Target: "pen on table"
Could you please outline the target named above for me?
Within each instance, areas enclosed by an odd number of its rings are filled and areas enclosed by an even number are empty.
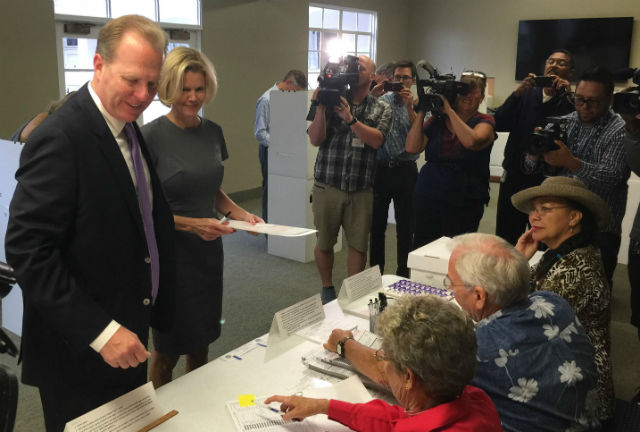
[[[229,216],[231,213],[231,211],[227,212],[219,221],[219,223],[223,223],[227,221]]]
[[[268,405],[263,405],[259,405],[263,408],[278,414],[282,414],[281,411]]]

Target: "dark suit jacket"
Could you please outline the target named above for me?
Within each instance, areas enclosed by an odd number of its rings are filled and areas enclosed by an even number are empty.
[[[11,203],[6,245],[8,262],[14,267],[17,280],[23,292],[24,306],[22,344],[23,382],[42,387],[51,376],[61,377],[68,382],[89,385],[98,391],[109,388],[108,395],[122,393],[146,381],[146,364],[125,370],[112,368],[89,345],[113,319],[136,334],[146,346],[150,325],[165,327],[172,321],[175,264],[173,238],[174,227],[172,217],[153,166],[149,164],[153,190],[153,214],[160,258],[160,286],[155,305],[145,304],[151,297],[150,265],[145,261],[148,253],[135,189],[124,159],[114,138],[85,86],[35,130],[24,147],[16,176],[18,183]],[[149,161],[149,156],[141,134],[137,131],[144,157]],[[98,397],[96,403],[105,399]]]

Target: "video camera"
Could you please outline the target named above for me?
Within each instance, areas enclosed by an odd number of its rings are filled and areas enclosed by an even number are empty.
[[[636,87],[630,89],[626,91],[619,92],[614,94],[613,103],[613,110],[619,114],[626,114],[635,116],[640,114],[640,69],[628,68],[617,72],[613,75],[617,79],[627,79],[631,78]]]
[[[564,129],[564,126],[567,121],[567,119],[560,117],[548,117],[544,120],[552,125],[540,130],[536,130],[531,134],[529,143],[526,151],[531,155],[540,156],[550,151],[556,150],[560,147],[554,142],[558,140],[566,143],[566,133]]]
[[[440,117],[443,115],[442,109],[444,105],[440,95],[444,96],[453,108],[455,104],[455,99],[458,94],[465,95],[471,90],[469,84],[461,81],[456,81],[454,74],[441,74],[430,64],[424,60],[420,60],[416,65],[418,75],[418,79],[416,85],[419,101],[416,109],[431,113],[433,116]],[[425,72],[429,75],[425,78]]]
[[[360,67],[358,57],[347,55],[343,60],[338,63],[327,63],[318,77],[318,81],[320,89],[317,95],[318,102],[328,108],[332,107],[340,103],[340,96],[346,97],[348,89],[358,84]]]

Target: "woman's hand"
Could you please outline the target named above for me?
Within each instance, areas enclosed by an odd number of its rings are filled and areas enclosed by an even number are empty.
[[[246,212],[246,214],[243,220],[245,222],[247,222],[253,225],[257,223],[264,223],[263,219],[255,215],[248,212]],[[252,231],[248,231],[250,234],[256,236],[260,234]]]
[[[339,329],[334,329],[328,339],[323,345],[324,348],[332,352],[336,352],[338,342],[344,338],[349,337],[353,338],[353,334],[351,331]]]
[[[440,98],[441,98],[443,102],[443,106],[442,111],[445,115],[450,116],[454,111],[451,106],[449,102],[445,96],[441,95],[440,94]]]
[[[519,238],[515,248],[528,260],[533,256],[538,249],[538,241],[533,238],[532,233],[533,229],[529,229]]]
[[[182,218],[183,220],[181,224],[176,219],[176,227],[178,229],[194,233],[204,240],[209,241],[215,240],[220,236],[233,233],[235,230],[225,224],[221,224],[217,218]]]
[[[327,399],[320,399],[308,398],[300,396],[286,396],[274,395],[265,400],[264,403],[268,404],[272,402],[281,402],[280,410],[284,413],[282,417],[284,421],[297,420],[301,420],[307,417],[317,414],[328,414],[329,400]]]

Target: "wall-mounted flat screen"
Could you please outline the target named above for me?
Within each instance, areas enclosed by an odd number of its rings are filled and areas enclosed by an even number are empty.
[[[633,21],[633,17],[564,19],[552,20],[519,20],[518,40],[515,79],[520,81],[529,73],[542,74],[545,60],[553,49],[562,48],[572,51],[575,62],[574,80],[578,79],[582,72],[598,65],[607,67],[612,72],[629,66]]]

